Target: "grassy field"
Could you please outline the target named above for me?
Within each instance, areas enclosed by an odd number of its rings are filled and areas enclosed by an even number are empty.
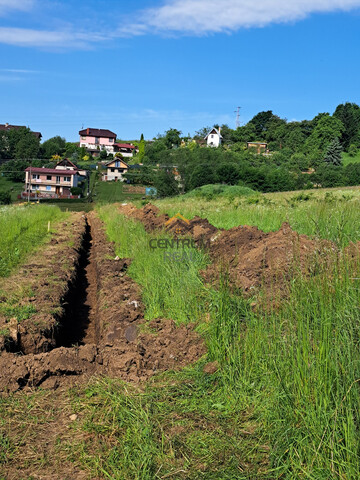
[[[131,201],[135,201],[140,199],[144,196],[140,194],[128,194],[123,192],[123,182],[108,182],[98,181],[95,186],[94,191],[94,199],[97,204],[101,204],[119,202]]]
[[[117,256],[133,258],[127,273],[141,286],[147,319],[170,317],[178,323],[194,323],[207,344],[208,353],[200,362],[177,373],[171,372],[156,376],[140,388],[132,387],[118,380],[101,379],[71,390],[65,407],[52,401],[40,390],[31,394],[5,398],[0,401],[0,426],[11,425],[10,417],[26,411],[25,419],[17,423],[16,440],[9,440],[10,435],[0,436],[3,451],[0,461],[4,463],[20,454],[24,436],[29,435],[29,422],[48,428],[50,411],[55,419],[61,412],[53,413],[57,407],[79,415],[81,419],[73,424],[56,440],[54,452],[60,461],[72,461],[94,478],[153,480],[169,478],[184,479],[258,480],[263,479],[357,480],[360,476],[360,345],[360,265],[343,254],[336,255],[325,267],[314,265],[315,276],[296,276],[290,284],[290,296],[280,295],[275,305],[263,305],[256,296],[248,299],[230,288],[225,277],[218,289],[204,284],[200,272],[210,260],[203,251],[195,250],[193,260],[165,263],[161,252],[150,249],[149,240],[158,234],[147,234],[142,225],[121,216],[113,205],[97,206],[110,240],[114,242]],[[341,250],[350,242],[360,241],[360,190],[355,188],[324,191],[298,192],[205,200],[182,197],[155,202],[159,207],[170,214],[180,212],[189,218],[200,214],[218,227],[227,228],[242,224],[256,225],[267,231],[276,229],[287,220],[297,232],[334,241]],[[211,375],[203,371],[208,361],[215,362],[219,369]],[[50,461],[31,452],[29,463]]]
[[[0,208],[0,277],[8,276],[13,268],[24,260],[30,253],[41,245],[49,236],[48,227],[48,222],[51,221],[50,229],[67,214],[62,213],[57,207],[51,206],[45,206],[34,204],[22,206],[9,206]]]
[[[298,192],[259,194],[231,199],[220,197],[209,200],[187,197],[178,197],[153,202],[163,211],[173,215],[179,212],[189,219],[195,216],[205,217],[214,225],[219,228],[228,229],[238,225],[251,225],[256,226],[265,232],[278,230],[283,222],[287,222],[299,233],[331,240],[342,246],[352,241],[360,240],[360,217],[359,213],[360,201],[360,190],[356,187],[346,189],[310,190]]]
[[[219,292],[202,285],[197,271],[207,258],[199,259],[192,265],[174,265],[171,270],[149,251],[142,227],[117,215],[109,209],[101,211],[110,237],[118,246],[118,255],[129,255],[135,259],[129,273],[143,286],[148,318],[163,315],[171,315],[182,322],[187,318],[198,323],[198,328],[205,336],[209,351],[208,360],[217,361],[221,368],[215,378],[204,379],[197,366],[188,370],[193,380],[187,393],[182,393],[182,402],[191,403],[193,391],[202,391],[195,408],[197,413],[206,411],[208,399],[214,397],[213,410],[219,409],[230,419],[241,417],[257,435],[241,452],[243,462],[248,465],[247,473],[234,472],[230,459],[225,459],[218,471],[207,470],[205,478],[309,478],[314,480],[335,478],[358,479],[360,474],[359,433],[360,397],[359,393],[360,361],[359,265],[350,264],[345,256],[339,258],[314,278],[299,277],[292,282],[290,298],[281,298],[279,307],[254,312],[249,302],[240,295],[231,294],[225,283]],[[341,246],[360,239],[359,224],[358,193],[338,192],[330,197],[323,191],[315,198],[301,200],[278,195],[269,198],[270,203],[259,204],[224,205],[216,201],[198,205],[178,199],[158,203],[164,211],[180,211],[190,216],[199,213],[228,227],[244,219],[263,228],[276,228],[283,220],[289,220],[304,232],[337,241]],[[203,458],[211,458],[214,432],[207,431],[203,441]],[[201,478],[195,467],[191,452],[187,475],[177,478]],[[270,449],[269,465],[265,471],[259,444]],[[138,431],[155,420],[157,414],[151,409]],[[155,478],[138,464],[139,478]],[[150,458],[145,446],[139,457]],[[168,410],[168,399],[163,399],[162,410]],[[189,427],[189,435],[199,436],[199,432]],[[126,461],[120,453],[120,465]],[[132,478],[128,469],[125,478]]]
[[[356,156],[352,157],[349,154],[345,153],[342,154],[343,158],[343,163],[345,166],[349,164],[350,163],[359,163],[360,161],[360,151],[359,151]]]

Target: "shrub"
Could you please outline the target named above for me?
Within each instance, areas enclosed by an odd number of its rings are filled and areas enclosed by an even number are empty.
[[[81,195],[82,193],[82,188],[80,187],[71,187],[71,189],[70,190],[72,195]]]
[[[11,202],[11,196],[9,192],[0,192],[0,205],[9,205]]]

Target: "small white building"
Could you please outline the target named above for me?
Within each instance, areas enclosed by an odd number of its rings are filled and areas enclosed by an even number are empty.
[[[207,144],[207,146],[212,147],[218,147],[221,145],[222,139],[223,138],[220,132],[220,129],[212,128],[208,134],[206,135],[204,139],[206,140]]]
[[[103,175],[102,180],[105,181],[124,181],[123,174],[127,172],[129,167],[128,166],[123,160],[119,158],[116,158],[106,163],[107,172]]]

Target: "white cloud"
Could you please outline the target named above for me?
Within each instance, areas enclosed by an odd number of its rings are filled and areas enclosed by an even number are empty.
[[[76,32],[68,30],[64,31],[54,31],[27,29],[22,28],[0,27],[0,43],[17,46],[30,47],[55,48],[69,47],[72,48],[87,48],[90,44],[106,40],[108,37],[100,34],[92,33],[86,33]]]
[[[35,1],[33,0],[0,0],[0,15],[7,13],[8,11],[15,10],[26,11],[31,9],[34,5]]]
[[[141,16],[143,23],[147,26],[149,31],[154,28],[158,31],[182,32],[200,35],[215,32],[229,32],[248,27],[261,27],[271,23],[287,22],[301,19],[312,13],[323,12],[329,12],[338,10],[347,11],[360,6],[360,0],[225,0],[167,0],[163,6],[146,10]]]
[[[2,68],[4,69],[0,69],[0,72],[14,73],[25,74],[34,74],[41,73],[40,71],[24,69],[18,69]]]

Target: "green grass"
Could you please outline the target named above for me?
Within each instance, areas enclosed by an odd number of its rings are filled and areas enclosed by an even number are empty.
[[[118,202],[132,201],[140,199],[145,195],[137,194],[131,194],[123,193],[123,182],[107,182],[99,180],[96,183],[94,190],[95,195],[94,199],[97,204],[102,204]]]
[[[53,206],[33,205],[26,205],[24,206],[12,206],[0,208],[0,277],[8,276],[14,267],[20,263],[34,250],[45,241],[49,234],[48,229],[48,222],[51,221],[50,228],[60,220],[64,218],[66,214],[62,213],[58,208]]]
[[[70,459],[94,478],[153,480],[166,478],[189,479],[258,479],[357,480],[360,476],[360,264],[345,255],[334,254],[326,266],[314,265],[315,276],[296,276],[289,285],[290,295],[282,293],[274,305],[265,305],[256,298],[246,299],[223,279],[217,290],[203,284],[199,271],[209,262],[204,252],[196,251],[192,261],[165,263],[161,249],[152,250],[149,245],[150,238],[167,238],[163,231],[148,235],[141,224],[125,218],[111,204],[97,208],[118,255],[134,259],[127,273],[142,286],[142,297],[146,307],[146,318],[169,317],[180,323],[195,322],[208,347],[207,356],[180,372],[160,374],[138,389],[117,380],[102,379],[72,391],[71,410],[79,415],[80,420],[71,425],[69,439],[57,444],[57,454]],[[171,214],[179,211],[189,218],[198,213],[221,225],[233,226],[245,222],[271,231],[286,219],[301,232],[337,241],[339,247],[360,239],[359,192],[355,189],[326,192],[303,192],[211,201],[178,198],[157,202],[161,209]],[[14,458],[14,447],[19,441],[11,436],[9,413],[12,404],[24,397],[17,396],[0,401],[0,426],[6,426],[0,440],[4,452],[0,459],[4,464]],[[207,361],[217,362],[219,368],[215,374],[204,374],[203,367]],[[25,437],[28,420],[23,420]]]
[[[201,311],[198,299],[203,295],[204,289],[198,271],[207,265],[207,257],[200,251],[192,248],[190,252],[185,248],[185,254],[191,253],[192,259],[187,258],[184,262],[176,262],[164,260],[164,249],[151,249],[149,242],[151,238],[170,238],[163,233],[157,233],[153,235],[147,235],[142,224],[127,219],[121,215],[110,205],[99,209],[100,217],[106,222],[108,238],[115,243],[115,252],[121,257],[128,257],[134,259],[128,271],[132,277],[142,288],[142,294],[146,307],[146,317],[150,319],[161,317],[171,318],[178,322],[198,321]]]
[[[267,469],[268,478],[304,478],[316,480],[336,478],[357,479],[360,474],[359,390],[360,374],[360,316],[359,309],[360,287],[360,268],[345,257],[335,258],[324,271],[321,265],[316,266],[317,276],[313,278],[297,277],[292,281],[290,298],[279,298],[278,307],[254,310],[240,293],[231,293],[225,281],[218,292],[198,284],[195,288],[191,283],[200,264],[192,271],[188,266],[185,273],[178,266],[176,272],[159,268],[146,249],[146,235],[140,225],[111,213],[109,209],[103,217],[110,230],[110,237],[123,247],[118,252],[136,259],[130,273],[144,287],[144,297],[149,316],[171,313],[179,320],[185,321],[188,312],[192,312],[189,319],[198,318],[199,329],[205,336],[209,350],[208,359],[219,363],[220,369],[216,377],[216,387],[213,382],[203,384],[200,375],[191,388],[203,390],[203,400],[216,391],[216,405],[234,419],[240,411],[251,411],[260,443],[268,445],[271,450],[271,465]],[[336,198],[316,199],[292,196],[281,207],[288,212],[295,210],[294,218],[300,226],[324,237],[337,240],[340,246],[359,238],[359,215],[354,208],[354,199],[344,199],[342,193]],[[242,205],[241,214],[230,204],[225,212],[210,210],[210,216],[215,213],[219,221],[228,222],[231,213],[254,219],[254,204]],[[174,298],[174,311],[166,299],[174,293],[174,274],[181,275],[186,303]],[[273,227],[278,205],[265,203],[259,206],[265,210],[261,219]],[[231,461],[226,459],[218,478],[234,478]],[[181,208],[187,202],[172,200],[170,213],[180,211],[190,216],[188,211]],[[203,442],[204,454],[211,456],[212,434]],[[151,459],[153,454],[145,449],[139,457]],[[147,469],[136,478],[153,478]],[[190,389],[185,396],[184,402],[190,402],[193,393]],[[243,452],[245,463],[251,459],[250,450]],[[198,399],[197,412],[204,408],[204,401]],[[237,478],[261,478],[259,471],[253,476]],[[155,446],[159,448],[163,443],[159,437]],[[162,405],[163,412],[168,409],[166,400]],[[146,430],[147,421],[141,419],[141,424]],[[202,478],[199,471],[197,476],[183,478]],[[198,432],[193,433],[199,443]],[[193,210],[200,207],[191,203]],[[208,314],[210,321],[206,321],[204,315]]]
[[[358,151],[357,155],[353,157],[352,157],[347,153],[343,152],[342,156],[343,160],[343,165],[345,166],[351,163],[359,163],[360,161],[360,151]]]
[[[207,200],[196,199],[185,197],[176,197],[172,199],[159,200],[154,202],[162,211],[172,215],[179,212],[189,219],[197,215],[207,218],[215,227],[228,229],[240,225],[249,225],[256,226],[266,232],[278,230],[283,222],[287,222],[299,233],[331,240],[342,246],[352,241],[357,241],[360,237],[360,190],[339,190],[333,191],[324,191],[318,192],[310,191],[254,196],[244,198]]]
[[[81,427],[90,439],[82,442],[70,442],[67,448],[73,460],[79,460],[96,478],[110,478],[114,480],[147,480],[167,478],[190,479],[236,479],[264,478],[261,474],[261,465],[266,462],[266,451],[256,437],[250,413],[243,410],[226,407],[220,389],[216,386],[217,376],[203,375],[202,368],[188,369],[178,374],[168,374],[151,381],[140,391],[117,380],[103,380],[74,393],[74,410],[84,415]],[[245,469],[245,460],[253,464]],[[258,476],[251,477],[252,472]]]

